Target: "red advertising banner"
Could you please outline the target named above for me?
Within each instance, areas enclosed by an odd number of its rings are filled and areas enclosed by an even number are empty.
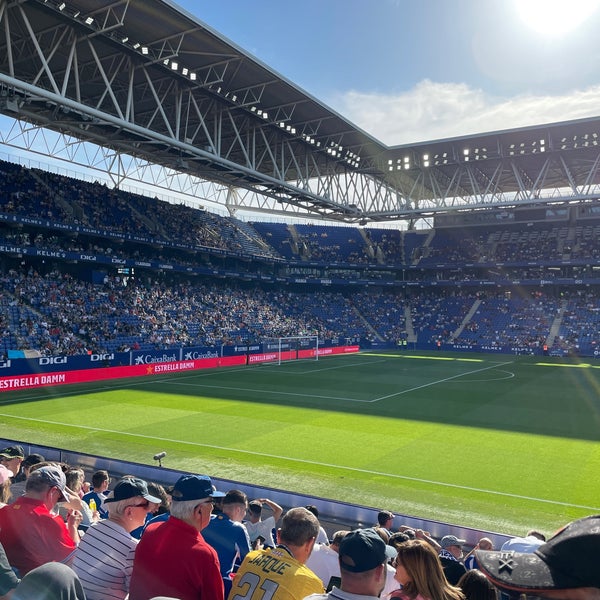
[[[273,352],[259,354],[229,356],[214,358],[134,365],[130,366],[110,367],[37,374],[0,377],[0,392],[30,389],[45,386],[63,385],[124,378],[150,376],[202,369],[245,365],[248,357],[248,364],[253,364],[276,361],[279,353]],[[360,346],[342,346],[331,348],[319,348],[318,352],[319,356],[335,355],[358,352]],[[285,361],[297,358],[315,358],[315,349],[298,350],[298,357],[295,350],[282,352],[281,359]]]
[[[119,367],[108,367],[104,369],[91,369],[6,377],[0,377],[0,392],[28,389],[51,385],[61,385],[133,377],[149,376],[193,370],[219,367],[224,366],[237,366],[246,364],[246,356],[231,356],[217,358],[161,363],[144,364]]]

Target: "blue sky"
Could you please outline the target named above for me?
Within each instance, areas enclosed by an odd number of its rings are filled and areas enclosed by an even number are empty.
[[[179,5],[230,40],[385,143],[393,145],[576,118],[600,115],[600,0],[385,0],[178,0]]]

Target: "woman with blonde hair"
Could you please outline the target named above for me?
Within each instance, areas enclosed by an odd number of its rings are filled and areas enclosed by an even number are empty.
[[[398,552],[394,565],[396,569],[395,579],[403,588],[390,594],[390,598],[398,598],[402,600],[464,600],[464,595],[460,589],[449,584],[444,574],[441,563],[437,554],[430,544],[420,539],[415,539],[399,544],[396,548]]]

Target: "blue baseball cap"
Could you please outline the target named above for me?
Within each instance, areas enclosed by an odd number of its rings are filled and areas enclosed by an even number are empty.
[[[206,475],[200,475],[188,474],[180,477],[175,484],[171,493],[172,501],[181,501],[200,500],[206,498],[221,498],[225,496],[224,492],[219,492],[214,489],[210,477]]]

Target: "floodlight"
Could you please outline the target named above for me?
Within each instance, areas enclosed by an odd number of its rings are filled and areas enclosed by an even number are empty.
[[[187,76],[189,71],[188,70],[188,69],[184,67],[182,70],[182,75]]]
[[[135,42],[137,43],[133,44],[133,48],[137,50],[140,46],[140,43]]]
[[[190,72],[190,79],[193,81],[195,81],[197,77],[196,73],[192,72],[191,74]]]
[[[66,5],[63,1],[62,3],[58,5],[58,9],[59,11],[63,11],[66,7]]]
[[[142,46],[141,51],[143,55],[147,55],[149,51],[147,46]]]
[[[128,37],[124,37],[121,41],[123,44],[127,43],[129,39]]]
[[[94,22],[94,18],[90,16],[88,16],[85,20],[85,24],[89,26],[90,25]]]
[[[172,63],[171,61],[171,69],[173,70],[177,70],[178,68],[178,63],[173,61]]]

